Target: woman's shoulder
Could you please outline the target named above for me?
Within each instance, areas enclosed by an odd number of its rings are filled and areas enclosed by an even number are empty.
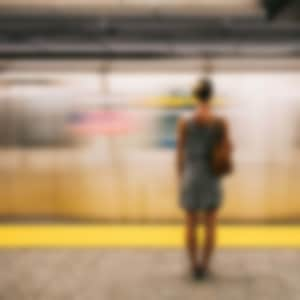
[[[226,117],[218,115],[214,116],[214,123],[215,123],[222,126],[227,127],[228,122],[226,118]]]

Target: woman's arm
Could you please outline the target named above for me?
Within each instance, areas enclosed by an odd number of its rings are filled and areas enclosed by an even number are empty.
[[[228,123],[228,121],[224,119],[222,121],[223,125],[224,135],[224,139],[229,151],[232,152],[233,150],[233,146],[231,138],[231,135]]]
[[[180,179],[182,174],[183,173],[184,165],[184,150],[186,135],[186,121],[182,118],[181,117],[178,121],[177,126],[177,141],[176,156],[177,172]]]

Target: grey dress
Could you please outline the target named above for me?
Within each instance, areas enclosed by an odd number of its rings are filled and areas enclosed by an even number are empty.
[[[220,179],[215,175],[213,173],[210,166],[210,159],[214,143],[218,138],[218,131],[216,127],[211,124],[200,124],[194,117],[189,117],[186,121],[186,130],[184,152],[184,166],[182,179],[180,185],[180,197],[181,207],[187,211],[196,211],[200,210],[207,211],[215,209],[219,207],[221,203],[222,195]]]

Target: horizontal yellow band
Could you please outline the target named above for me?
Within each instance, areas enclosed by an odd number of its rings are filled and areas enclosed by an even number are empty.
[[[134,247],[169,248],[176,248],[184,246],[184,227],[179,225],[73,225],[0,225],[0,247],[4,248],[25,247],[123,247],[127,248]],[[275,247],[300,248],[300,226],[266,226],[262,225],[256,226],[241,226],[221,225],[218,229],[218,234],[217,243],[219,247],[232,248],[271,248]],[[199,233],[199,237],[202,238],[202,232],[200,227]]]

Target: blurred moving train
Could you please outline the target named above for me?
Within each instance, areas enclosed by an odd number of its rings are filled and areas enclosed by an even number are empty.
[[[190,111],[194,104],[191,94],[192,87],[203,74],[203,69],[196,64],[177,61],[173,62],[144,63],[140,61],[129,68],[113,68],[100,73],[96,63],[76,63],[75,69],[71,62],[56,63],[44,61],[27,63],[19,68],[17,63],[1,71],[0,78],[0,219],[5,217],[30,218],[47,218],[71,220],[128,221],[179,221],[182,217],[177,198],[177,181],[175,169],[176,123],[179,116]],[[297,70],[281,69],[269,70],[262,68],[255,70],[240,67],[229,71],[216,66],[210,76],[216,87],[216,98],[213,104],[217,113],[226,116],[230,122],[235,150],[236,173],[224,181],[225,197],[221,217],[223,221],[291,221],[300,221],[300,74]]]

